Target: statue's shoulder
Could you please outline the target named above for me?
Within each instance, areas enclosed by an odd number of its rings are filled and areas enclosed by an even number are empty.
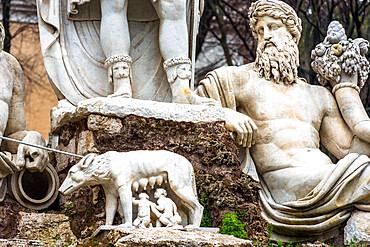
[[[18,61],[14,56],[7,52],[3,51],[2,50],[1,54],[8,64],[11,69],[14,70],[15,73],[23,73],[20,63]]]
[[[331,92],[326,87],[319,85],[315,85],[308,83],[306,79],[304,78],[298,78],[297,80],[297,84],[304,86],[306,89],[311,91],[315,93],[319,93],[320,95],[325,94],[323,95],[328,95],[332,96]]]
[[[250,79],[250,77],[257,76],[254,70],[253,71],[254,63],[250,63],[245,65],[237,66],[226,66],[216,69],[209,73],[209,74],[213,74],[217,76],[219,80],[226,80],[234,82],[245,81]]]
[[[336,102],[334,97],[330,90],[323,86],[319,85],[314,85],[307,83],[307,81],[303,78],[299,78],[297,81],[298,84],[302,85],[306,92],[310,94],[317,102],[321,102],[321,105],[325,105],[331,107],[334,105],[336,106]]]
[[[220,73],[236,74],[240,74],[245,73],[254,72],[253,67],[254,69],[254,63],[248,63],[250,64],[246,64],[239,66],[227,66],[221,67],[217,69],[214,70],[215,72]]]

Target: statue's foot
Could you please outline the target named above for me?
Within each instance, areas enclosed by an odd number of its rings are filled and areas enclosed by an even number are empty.
[[[178,229],[176,230],[181,229],[185,228],[181,225],[175,224],[177,225],[167,226],[170,227],[172,229]]]
[[[198,105],[217,106],[221,106],[220,103],[213,99],[202,97],[198,95],[194,92],[187,88],[188,89],[184,89],[184,91],[182,95],[179,95],[173,96],[172,101],[174,103],[189,104]]]
[[[131,94],[130,94],[126,92],[121,93],[117,91],[118,92],[116,92],[112,94],[107,96],[109,98],[119,97],[124,98],[132,98]]]
[[[192,224],[185,226],[185,229],[194,229],[199,228],[199,226]]]
[[[132,98],[132,91],[131,84],[129,78],[115,78],[114,81],[114,92],[113,94],[108,96],[110,98],[115,97],[128,98]]]
[[[118,228],[133,228],[133,227],[132,223],[128,223],[130,222],[118,225]]]

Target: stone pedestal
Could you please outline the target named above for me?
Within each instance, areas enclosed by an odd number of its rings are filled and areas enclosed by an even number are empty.
[[[354,211],[351,216],[347,222],[345,227],[344,228],[344,242],[350,244],[352,241],[352,243],[361,244],[369,244],[370,242],[370,212],[358,211]]]
[[[112,150],[123,152],[137,150],[168,150],[183,155],[192,163],[196,177],[196,183],[199,200],[205,208],[204,219],[209,219],[203,222],[205,227],[219,227],[226,212],[245,211],[241,220],[246,224],[251,237],[265,237],[266,224],[259,215],[261,211],[258,205],[258,183],[241,172],[238,156],[238,149],[224,125],[223,109],[216,107],[198,106],[115,98],[97,98],[81,102],[77,108],[62,103],[52,111],[52,131],[54,135],[59,135],[58,149],[65,151],[82,155],[93,152],[100,154]],[[60,196],[60,205],[71,217],[71,229],[77,237],[89,236],[100,225],[104,224],[104,197],[100,187],[85,187],[75,192],[69,197]],[[80,159],[70,156],[55,154],[56,169],[62,182],[71,166]],[[117,216],[115,224],[119,223]]]
[[[253,246],[252,241],[240,239],[229,235],[223,235],[216,233],[200,231],[190,232],[160,228],[154,228],[150,229],[136,229],[114,230],[110,231],[107,236],[106,239],[115,244],[115,246],[125,247],[132,246],[150,246],[154,247],[158,246],[171,246],[175,247],[190,246],[195,246],[214,247],[218,246],[231,247],[237,246],[242,247],[246,247]]]

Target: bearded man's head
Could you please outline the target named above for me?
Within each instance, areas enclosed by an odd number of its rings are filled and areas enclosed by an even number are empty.
[[[259,76],[269,80],[271,79],[277,83],[288,85],[293,83],[298,77],[297,69],[299,65],[299,53],[297,45],[299,41],[302,29],[301,22],[294,10],[287,4],[281,1],[275,0],[259,0],[251,5],[249,12],[250,24],[254,38],[257,40],[258,44],[255,65],[255,70]]]

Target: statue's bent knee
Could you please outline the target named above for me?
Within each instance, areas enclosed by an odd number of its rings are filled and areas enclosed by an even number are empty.
[[[128,0],[103,0],[101,1],[102,9],[103,11],[105,8],[110,11],[112,11],[116,13],[121,13],[126,11],[127,10]]]
[[[160,1],[160,5],[159,11],[161,16],[165,19],[175,20],[184,19],[186,18],[186,11],[187,7],[186,0],[158,0]]]

